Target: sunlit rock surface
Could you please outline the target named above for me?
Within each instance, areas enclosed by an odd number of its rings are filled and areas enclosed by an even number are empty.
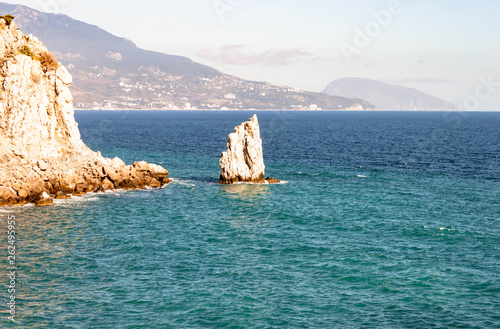
[[[161,187],[169,182],[168,171],[160,166],[141,162],[127,166],[120,158],[108,159],[89,149],[83,142],[76,122],[74,118],[73,101],[69,87],[72,82],[72,78],[68,71],[54,59],[50,66],[44,59],[50,53],[40,41],[31,35],[27,36],[17,29],[14,22],[9,25],[0,18],[0,205],[21,205],[27,203],[34,203],[41,206],[52,204],[52,199],[102,190],[121,188],[126,189],[152,187]]]

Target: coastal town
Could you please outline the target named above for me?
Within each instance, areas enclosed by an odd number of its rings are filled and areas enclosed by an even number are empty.
[[[141,68],[138,73],[122,74],[115,70],[104,67],[94,66],[90,72],[75,69],[73,65],[69,64],[68,68],[74,77],[74,90],[75,105],[76,109],[99,110],[128,109],[155,110],[241,110],[248,109],[271,110],[281,109],[294,110],[308,110],[319,111],[323,109],[342,108],[351,106],[340,101],[337,105],[333,102],[334,98],[320,95],[289,87],[272,85],[268,83],[247,81],[235,77],[223,75],[209,78],[177,76],[165,73],[155,67]],[[90,95],[80,91],[98,80],[101,92]]]

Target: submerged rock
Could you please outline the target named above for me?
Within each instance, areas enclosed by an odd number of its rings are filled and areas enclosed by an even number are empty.
[[[272,184],[276,184],[281,183],[281,181],[270,177],[267,177],[266,180],[267,183]]]
[[[238,126],[234,128],[234,132],[228,135],[227,151],[223,152],[220,159],[221,173],[219,181],[220,184],[231,184],[239,182],[266,183],[265,174],[265,167],[263,157],[262,141],[260,135],[260,129],[257,116],[253,114],[252,118]],[[276,180],[272,182],[280,182]]]
[[[53,201],[49,194],[45,193],[47,192],[41,192],[36,198],[34,202],[35,202],[36,206],[41,207],[51,205],[53,204]]]
[[[90,192],[121,188],[161,187],[170,182],[167,170],[160,166],[137,161],[133,166],[128,166],[119,158],[109,159],[102,157],[100,153],[91,151],[83,142],[75,119],[71,93],[69,87],[72,82],[72,77],[39,40],[31,35],[27,36],[17,29],[14,22],[7,26],[4,20],[0,20],[0,205],[21,205],[29,202],[41,206],[52,204],[53,198],[63,198]]]

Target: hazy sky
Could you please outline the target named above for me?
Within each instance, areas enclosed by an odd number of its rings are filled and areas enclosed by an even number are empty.
[[[2,0],[6,2],[27,5],[42,11],[61,13],[98,26],[116,35],[130,39],[140,47],[170,54],[182,55],[225,72],[244,78],[291,86],[313,91],[321,91],[330,82],[341,77],[363,77],[416,88],[459,105],[467,99],[469,108],[500,109],[500,1],[496,0],[289,0],[147,0],[140,1],[122,0],[44,0],[14,1]]]

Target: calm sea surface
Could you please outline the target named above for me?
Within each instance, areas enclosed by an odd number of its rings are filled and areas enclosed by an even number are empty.
[[[322,112],[258,112],[267,174],[286,182],[279,185],[250,185],[218,186],[219,169],[218,160],[234,127],[252,116],[252,112],[83,112],[75,113],[85,143],[108,157],[118,156],[128,163],[142,159],[166,166],[174,182],[163,190],[122,191],[89,195],[42,208],[31,207],[0,209],[0,298],[0,328],[419,328],[500,328],[500,113],[484,113]],[[7,215],[16,215],[16,326],[7,322]]]

